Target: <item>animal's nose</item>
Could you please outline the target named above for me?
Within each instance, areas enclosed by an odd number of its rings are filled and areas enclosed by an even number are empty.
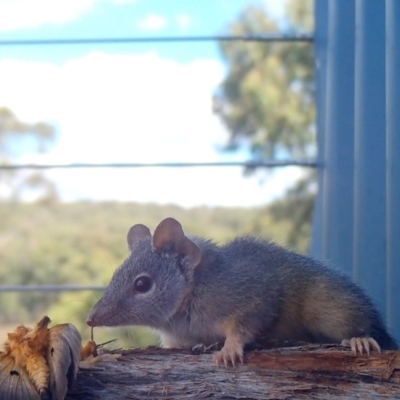
[[[87,325],[91,327],[95,327],[98,326],[98,321],[97,323],[96,319],[91,316],[89,316],[86,321]]]

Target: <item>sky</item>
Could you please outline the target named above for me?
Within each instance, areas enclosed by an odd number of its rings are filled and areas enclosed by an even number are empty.
[[[194,162],[245,161],[251,157],[246,148],[231,154],[220,151],[229,134],[212,111],[211,102],[213,92],[224,77],[225,67],[214,42],[204,43],[165,43],[51,46],[0,46],[0,106],[7,106],[22,120],[28,122],[47,121],[56,127],[57,139],[51,151],[41,155],[23,154],[18,161],[41,164],[123,162],[151,163],[156,162]],[[224,32],[225,28],[247,4],[247,0],[193,0],[185,2],[173,0],[20,0],[0,0],[0,40],[72,38],[174,36],[212,35]],[[56,183],[60,198],[65,201],[84,200],[107,200],[168,203],[189,207],[200,205],[249,207],[262,205],[280,196],[302,173],[293,167],[272,171],[266,180],[264,173],[244,178],[242,167],[211,168],[162,169],[158,168],[124,169],[48,170],[45,175]],[[283,19],[286,0],[264,0],[265,8],[278,19]]]

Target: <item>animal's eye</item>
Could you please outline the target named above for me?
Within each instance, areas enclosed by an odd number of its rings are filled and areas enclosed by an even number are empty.
[[[143,276],[139,276],[134,282],[134,290],[137,292],[141,293],[145,293],[149,291],[152,285],[152,281],[150,277],[145,275]]]

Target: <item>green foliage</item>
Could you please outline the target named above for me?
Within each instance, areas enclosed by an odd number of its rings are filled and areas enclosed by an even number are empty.
[[[0,202],[0,262],[2,266],[0,270],[0,281],[1,285],[12,284],[58,284],[107,285],[115,269],[128,255],[126,235],[131,225],[144,222],[152,231],[162,219],[168,216],[174,217],[181,221],[186,232],[206,237],[223,244],[238,235],[251,234],[272,239],[285,245],[288,240],[288,225],[286,221],[276,223],[267,208],[246,209],[242,208],[215,208],[201,207],[186,209],[175,206],[110,202],[98,203],[84,202],[64,204],[45,204],[41,203],[29,204]],[[0,293],[0,324],[36,321],[45,314],[49,315],[55,323],[71,322],[75,324],[87,338],[90,332],[85,324],[87,313],[102,293],[88,290],[83,292],[65,292],[61,293],[45,292]],[[143,330],[99,329],[95,333],[97,342],[123,336],[123,344],[142,344],[154,342],[156,336],[143,333]]]
[[[313,46],[309,43],[245,42],[231,42],[219,43],[222,55],[227,65],[227,76],[221,84],[214,98],[214,110],[226,126],[230,134],[227,150],[250,144],[252,154],[254,159],[273,158],[289,158],[310,157],[315,155],[316,147],[315,141],[314,66]],[[274,220],[287,226],[289,231],[288,244],[303,249],[307,248],[310,234],[316,182],[316,174],[306,172],[302,180],[289,190],[286,197],[274,203],[272,208]],[[262,6],[248,6],[228,27],[228,33],[235,35],[258,34],[283,30],[266,12]],[[285,24],[286,32],[313,31],[313,0],[289,0]],[[246,173],[255,172],[251,168]]]
[[[13,154],[20,144],[21,140],[27,139],[31,139],[35,147],[31,150],[35,152],[40,151],[44,151],[48,145],[54,141],[54,128],[48,124],[43,122],[31,123],[26,123],[18,119],[16,115],[9,109],[5,107],[0,107],[0,157],[3,159]]]
[[[228,68],[227,76],[220,86],[214,98],[214,110],[230,131],[230,142],[228,147],[241,145],[244,139],[250,139],[252,152],[255,157],[307,156],[315,151],[315,139],[314,124],[315,118],[314,93],[313,46],[307,43],[245,42],[220,42],[220,49]],[[234,35],[253,34],[278,31],[278,23],[269,17],[262,7],[248,6],[228,28],[229,33]],[[298,0],[289,2],[287,31],[312,30],[312,0]]]
[[[309,241],[312,231],[312,221],[314,208],[316,189],[316,173],[313,172],[300,179],[293,188],[289,189],[284,198],[271,204],[269,208],[273,221],[280,224],[291,221],[288,225],[288,235],[286,238],[286,242],[289,247],[300,249],[305,252],[308,251]]]
[[[52,126],[44,122],[28,123],[22,121],[9,109],[4,107],[0,107],[0,165],[6,165],[16,160],[22,155],[46,151],[51,147],[55,139],[55,133]],[[8,189],[6,194],[2,193],[4,198],[8,198],[16,200],[22,198],[28,192],[32,194],[33,192],[44,201],[52,201],[58,198],[54,184],[45,179],[42,174],[23,171],[2,170],[0,174],[0,183],[3,187]]]

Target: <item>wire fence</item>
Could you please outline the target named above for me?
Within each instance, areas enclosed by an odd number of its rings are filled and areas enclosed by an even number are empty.
[[[285,42],[312,42],[314,39],[313,34],[309,33],[290,34],[276,33],[264,33],[262,34],[232,35],[188,36],[152,37],[143,37],[97,38],[80,38],[36,39],[6,40],[0,40],[0,46],[26,46],[59,45],[76,45],[99,44],[117,44],[140,43],[149,43],[153,42],[166,43],[202,42],[231,41]]]
[[[138,37],[92,38],[27,39],[15,40],[0,40],[0,46],[48,46],[71,45],[116,44],[154,43],[215,42],[219,41],[272,42],[297,42],[314,43],[314,33],[273,33],[238,35],[181,36],[159,37]],[[262,168],[273,168],[293,166],[316,168],[318,162],[314,159],[305,159],[303,160],[252,160],[240,162],[195,162],[143,163],[81,163],[59,164],[6,164],[0,165],[0,170],[25,170],[30,169],[34,170],[57,169],[102,168],[158,168],[227,167]],[[98,285],[0,285],[0,292],[55,292],[78,291],[97,291],[104,290],[106,286]]]
[[[316,167],[316,160],[310,159],[306,159],[304,160],[273,160],[233,162],[175,162],[153,163],[82,163],[60,164],[25,164],[17,165],[13,164],[7,165],[0,165],[0,170],[4,170],[43,169],[69,169],[92,168],[161,168],[179,168],[183,167],[187,168],[198,167],[235,167],[258,168],[263,167],[268,168],[272,168],[294,166],[310,167],[312,168]]]
[[[87,286],[79,285],[68,285],[0,285],[0,292],[44,292],[79,291],[99,291],[103,290],[107,287],[103,285],[85,285]]]

